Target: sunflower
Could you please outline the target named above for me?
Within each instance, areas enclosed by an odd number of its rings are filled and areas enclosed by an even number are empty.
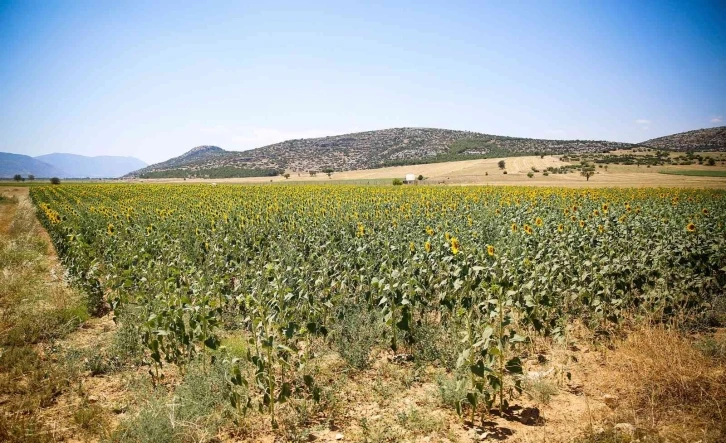
[[[593,215],[595,216],[599,216],[600,215],[600,211],[596,209],[593,211]]]
[[[414,242],[410,242],[410,250],[411,252],[415,252],[415,246]]]
[[[115,232],[115,228],[113,224],[109,223],[107,227],[107,232],[109,236],[113,236]]]
[[[451,250],[454,255],[456,255],[460,250],[460,244],[457,238],[453,237],[451,237]]]
[[[518,227],[516,223],[512,223],[511,226],[511,230],[514,234],[515,233],[518,231]]]
[[[605,202],[602,206],[602,210],[605,212],[607,212],[609,207],[610,206],[606,203]]]
[[[584,220],[580,220],[579,224],[581,228],[584,228],[585,226],[585,222]]]
[[[530,235],[533,233],[533,229],[528,225],[526,223],[523,227],[524,232]]]
[[[539,217],[537,217],[535,221],[535,224],[540,227],[543,225],[543,220]]]
[[[426,241],[424,245],[425,249],[427,253],[431,252],[431,245],[430,241]]]
[[[564,226],[563,224],[559,224],[557,228],[557,231],[561,233],[564,231]]]
[[[571,208],[573,212],[577,212],[578,208],[576,205],[573,205],[572,208]]]
[[[694,223],[692,222],[686,226],[686,230],[689,232],[694,232],[696,231],[696,227]]]
[[[605,229],[604,229],[603,225],[599,225],[598,228],[599,232],[602,233],[603,233]]]
[[[434,230],[429,226],[427,226],[426,229],[426,233],[430,236],[432,236],[434,234]]]
[[[707,208],[703,208],[702,212],[704,215],[708,215],[709,214],[709,210]]]
[[[487,245],[487,252],[489,256],[494,256],[495,254],[495,250],[494,246],[490,245]]]
[[[362,223],[358,223],[357,228],[357,236],[360,237],[364,236],[365,232],[365,229]]]
[[[445,235],[445,239],[447,242],[451,240],[451,236],[450,233],[446,232]]]

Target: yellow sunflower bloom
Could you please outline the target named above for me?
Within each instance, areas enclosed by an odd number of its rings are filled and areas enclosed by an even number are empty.
[[[453,237],[451,239],[451,250],[454,255],[458,254],[460,251],[460,244],[457,238]]]

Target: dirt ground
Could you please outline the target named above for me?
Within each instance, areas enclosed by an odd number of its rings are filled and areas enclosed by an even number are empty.
[[[507,175],[497,165],[500,158],[393,167],[364,170],[335,172],[330,179],[322,173],[313,178],[307,172],[290,172],[291,176],[288,180],[281,176],[273,177],[258,177],[208,180],[202,179],[191,179],[187,180],[169,179],[138,180],[142,182],[177,182],[192,183],[203,182],[226,183],[274,183],[287,182],[292,183],[309,182],[350,181],[360,184],[366,181],[401,179],[407,174],[422,175],[427,178],[423,183],[427,185],[445,184],[458,185],[474,184],[479,185],[513,185],[579,187],[665,187],[726,188],[726,177],[701,177],[660,174],[659,171],[697,170],[726,171],[725,166],[666,166],[658,167],[611,165],[607,169],[597,169],[596,174],[588,180],[576,173],[543,175],[536,172],[531,179],[527,175],[533,167],[542,171],[551,166],[558,167],[570,163],[562,162],[557,156],[526,156],[505,158]]]

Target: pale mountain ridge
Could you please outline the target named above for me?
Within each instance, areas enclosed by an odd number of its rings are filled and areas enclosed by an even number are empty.
[[[127,156],[94,156],[94,157],[65,153],[55,153],[34,157],[38,160],[42,161],[51,165],[64,173],[58,177],[65,178],[117,178],[139,169],[147,166],[146,163],[136,158]]]
[[[2,152],[0,152],[0,178],[11,178],[18,174],[26,178],[30,175],[34,175],[37,178],[63,177],[64,172],[50,164],[26,155]]]

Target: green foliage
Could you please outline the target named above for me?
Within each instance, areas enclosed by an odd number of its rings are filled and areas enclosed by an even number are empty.
[[[399,178],[394,178],[392,182],[393,185],[395,186],[399,186],[403,185],[403,184],[402,180],[398,179]]]
[[[463,349],[460,341],[459,330],[459,326],[452,321],[444,322],[425,319],[414,326],[412,332],[412,349],[415,360],[420,363],[435,363],[449,370],[454,370],[460,353]]]
[[[108,429],[109,421],[103,408],[95,404],[89,404],[84,402],[81,406],[74,411],[72,417],[73,421],[83,433],[93,435],[104,435]]]
[[[50,180],[50,183],[53,185],[57,185],[61,184],[61,182],[60,178],[56,177],[52,177]]]
[[[383,333],[381,314],[364,306],[354,305],[343,305],[336,312],[337,321],[332,331],[332,338],[336,349],[340,355],[351,367],[359,370],[369,368],[371,361],[371,353],[375,346],[381,344]]]
[[[142,174],[141,178],[149,179],[172,178],[206,178],[213,179],[232,178],[276,176],[281,174],[281,171],[274,169],[267,169],[253,168],[249,169],[226,166],[222,167],[201,169],[172,169],[160,171],[152,171]]]
[[[140,410],[121,423],[112,437],[112,441],[154,442],[198,441],[207,439],[210,435],[214,435],[222,424],[225,416],[231,412],[225,398],[229,388],[226,379],[225,367],[222,362],[206,365],[196,361],[191,364],[181,384],[171,392],[167,392],[162,388],[158,388],[151,393],[142,404]]]
[[[184,371],[197,361],[222,365],[225,376],[218,395],[237,415],[255,409],[268,415],[273,423],[298,401],[319,406],[325,391],[310,363],[318,341],[328,338],[351,367],[365,367],[373,349],[389,345],[398,358],[412,355],[418,362],[433,361],[455,368],[456,382],[449,400],[460,413],[481,414],[496,406],[501,412],[522,387],[522,362],[534,336],[564,339],[567,320],[577,318],[600,334],[608,334],[626,313],[666,320],[686,313],[703,316],[726,286],[726,193],[719,191],[660,189],[542,189],[507,187],[385,187],[338,186],[68,185],[61,187],[36,187],[30,193],[71,277],[81,285],[100,288],[117,310],[133,312],[138,320],[131,321],[145,351],[155,381],[163,378],[165,365],[177,365]],[[222,352],[221,328],[234,323],[239,345]]]

